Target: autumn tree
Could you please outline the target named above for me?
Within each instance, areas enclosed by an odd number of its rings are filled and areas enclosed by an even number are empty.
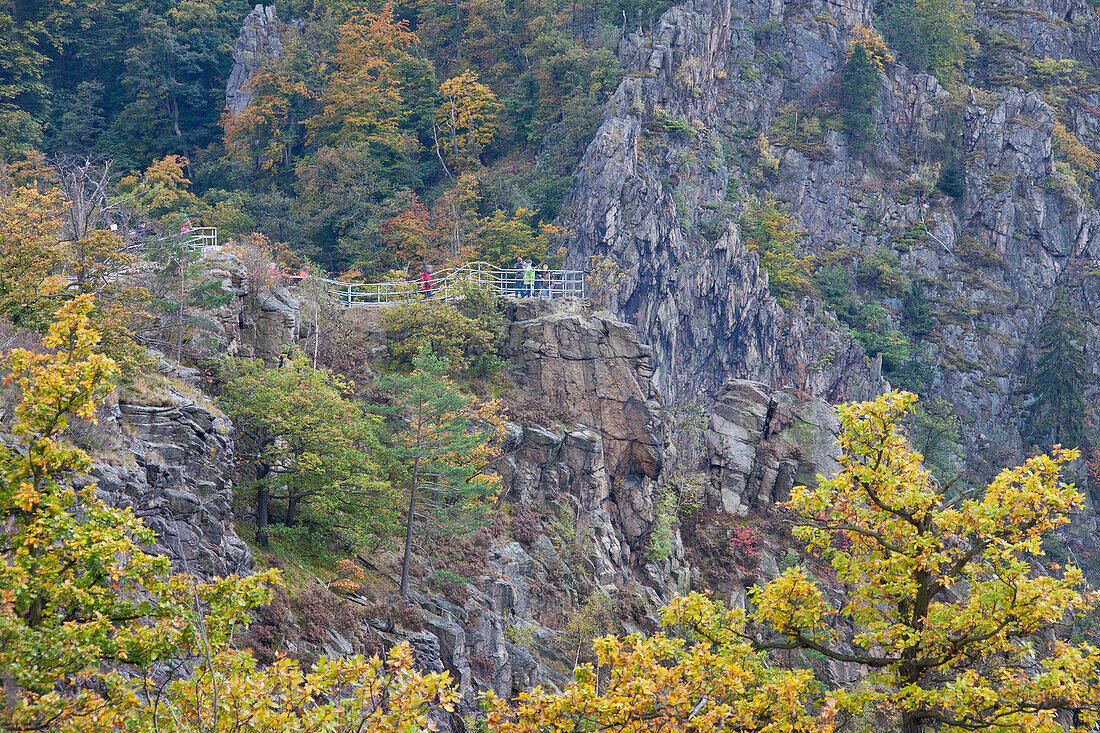
[[[404,548],[400,590],[402,596],[408,596],[410,566],[415,534],[426,528],[437,536],[464,532],[476,526],[487,507],[486,498],[497,489],[498,477],[485,473],[488,461],[495,451],[494,438],[501,425],[495,403],[477,404],[448,378],[449,362],[424,347],[413,362],[414,369],[410,375],[388,375],[377,380],[378,387],[392,394],[397,424],[390,438],[389,453],[403,467],[398,480],[407,493]]]
[[[767,272],[769,291],[784,307],[789,307],[797,297],[810,291],[810,258],[801,256],[797,251],[805,235],[796,228],[796,219],[791,213],[789,204],[783,204],[771,199],[753,199],[749,203],[740,221],[741,234],[747,247],[759,254],[760,264]]]
[[[638,633],[624,638],[608,636],[594,640],[595,664],[584,664],[575,669],[574,678],[559,694],[540,688],[521,693],[513,704],[489,694],[486,702],[489,729],[496,733],[542,733],[549,731],[604,730],[673,733],[688,730],[703,733],[786,731],[793,733],[826,733],[835,729],[837,711],[830,702],[813,709],[816,687],[811,669],[783,670],[774,666],[746,640],[744,611],[726,611],[698,593],[675,599],[662,616],[663,631],[648,638]]]
[[[171,730],[175,733],[328,733],[332,731],[369,731],[373,733],[406,733],[430,729],[429,714],[434,711],[453,712],[459,696],[447,672],[422,673],[415,668],[413,653],[406,642],[393,647],[384,657],[351,656],[320,660],[310,669],[294,660],[281,657],[262,669],[250,653],[221,647],[203,660],[188,677],[171,682],[140,710],[141,718],[132,715],[124,721],[139,733]]]
[[[82,294],[60,307],[43,343],[43,353],[16,348],[0,359],[0,367],[22,391],[12,432],[17,444],[0,450],[0,515],[5,527],[0,566],[0,674],[5,690],[0,725],[4,730],[108,730],[102,719],[133,709],[134,691],[121,665],[141,667],[185,652],[197,642],[194,626],[180,622],[197,600],[206,626],[215,629],[242,622],[248,608],[264,601],[272,575],[264,572],[244,581],[233,578],[204,585],[170,573],[169,559],[146,552],[155,535],[128,509],[111,509],[98,500],[93,483],[74,489],[70,479],[91,469],[90,457],[62,439],[70,416],[94,422],[97,403],[106,391],[115,363],[96,351],[100,334],[89,326],[93,298]]]
[[[810,551],[828,560],[848,595],[835,605],[804,568],[793,568],[752,592],[756,618],[769,632],[757,646],[770,649],[808,649],[834,660],[864,665],[872,672],[866,685],[837,693],[841,704],[857,710],[875,707],[896,713],[905,733],[916,733],[930,726],[965,729],[1061,730],[1055,716],[1057,709],[1075,708],[1083,726],[1095,725],[1094,703],[1099,659],[1092,647],[1066,644],[1049,631],[1095,605],[1095,596],[1084,592],[1082,571],[1074,565],[1037,570],[1043,561],[1042,536],[1069,521],[1068,514],[1082,504],[1082,494],[1061,481],[1061,470],[1079,454],[1060,448],[1002,472],[981,493],[969,491],[950,499],[902,434],[901,421],[917,400],[913,394],[891,392],[869,403],[841,405],[841,469],[833,478],[820,477],[819,486],[794,488],[790,505],[802,518],[794,531]],[[856,632],[849,639],[840,631],[848,625]]]
[[[350,385],[326,370],[313,368],[304,354],[296,352],[285,368],[267,369],[257,361],[229,362],[222,403],[234,420],[254,431],[259,444],[256,490],[257,538],[266,545],[274,501],[282,510],[280,534],[318,532],[323,543],[335,539],[349,546],[376,545],[380,539],[397,533],[399,499],[393,497],[376,461],[378,420],[365,414],[361,404],[349,395]]]
[[[475,71],[465,71],[460,75],[442,83],[438,91],[442,102],[435,115],[437,130],[436,149],[447,163],[461,169],[479,166],[482,151],[491,144],[497,132],[496,114],[500,108],[495,95],[489,87],[481,83]]]
[[[1030,410],[1028,430],[1033,444],[1060,444],[1080,446],[1085,436],[1086,409],[1083,393],[1089,382],[1088,364],[1081,344],[1085,335],[1081,317],[1070,305],[1065,291],[1059,290],[1050,309],[1044,314],[1036,343],[1039,353],[1030,387],[1036,399]]]
[[[401,125],[403,108],[400,79],[394,65],[405,59],[417,41],[416,35],[410,31],[406,20],[396,18],[392,4],[386,4],[377,14],[361,10],[341,26],[332,68],[320,101],[320,111],[306,122],[308,141],[320,145],[339,145],[353,143],[367,143],[395,154],[402,151]]]
[[[0,187],[0,312],[20,326],[43,329],[48,325],[51,299],[56,298],[65,284],[56,271],[63,258],[57,241],[62,227],[63,200],[59,192],[48,190],[42,193],[36,185],[10,187]]]

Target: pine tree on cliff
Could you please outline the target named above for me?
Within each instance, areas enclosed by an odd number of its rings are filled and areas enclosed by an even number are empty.
[[[390,375],[377,379],[378,388],[393,393],[398,422],[389,450],[404,471],[397,481],[408,489],[408,504],[400,592],[403,597],[407,596],[414,536],[420,526],[437,537],[463,533],[479,526],[481,517],[488,508],[488,498],[497,488],[497,477],[484,472],[495,451],[492,439],[500,424],[495,403],[477,404],[447,377],[450,363],[423,346],[413,363],[414,370],[409,376]]]
[[[1029,441],[1036,445],[1060,444],[1071,447],[1079,446],[1084,440],[1086,409],[1082,394],[1089,381],[1087,364],[1081,342],[1084,337],[1084,328],[1079,316],[1068,303],[1066,293],[1060,289],[1056,294],[1053,306],[1046,313],[1039,330],[1037,346],[1041,350],[1030,388],[1036,399],[1032,406],[1028,427]]]
[[[863,150],[871,140],[873,131],[872,112],[882,81],[881,75],[886,64],[893,63],[883,40],[873,29],[857,26],[848,45],[846,62],[840,74],[841,93],[840,98],[843,121],[850,140],[853,151],[858,152]]]

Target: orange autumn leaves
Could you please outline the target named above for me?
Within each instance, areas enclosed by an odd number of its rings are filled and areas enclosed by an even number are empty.
[[[245,111],[225,121],[227,150],[236,157],[252,161],[255,170],[272,176],[292,168],[296,145],[314,149],[325,146],[365,145],[397,155],[420,144],[402,127],[412,108],[420,102],[421,90],[407,88],[406,71],[420,66],[416,50],[420,41],[404,19],[398,19],[389,3],[376,13],[360,8],[338,27],[339,41],[331,48],[301,32],[292,29],[280,55],[267,61],[247,85],[254,96]],[[500,107],[493,92],[479,81],[475,71],[466,71],[438,86],[440,105],[434,115],[438,143],[434,152],[456,171],[477,165],[482,151],[493,141],[497,128],[496,115]]]

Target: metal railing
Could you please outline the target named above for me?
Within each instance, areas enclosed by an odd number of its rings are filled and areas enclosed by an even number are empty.
[[[585,274],[581,271],[560,269],[550,270],[546,273],[536,270],[531,284],[526,283],[524,270],[498,268],[484,262],[473,262],[454,269],[441,270],[433,273],[431,288],[426,291],[418,278],[414,280],[368,283],[358,283],[322,278],[331,296],[339,303],[348,307],[360,305],[395,303],[417,300],[451,300],[463,297],[468,287],[487,288],[501,297],[518,299],[528,297],[547,299],[570,297],[584,298],[585,286]],[[183,239],[184,245],[205,255],[219,250],[217,229],[213,227],[197,227],[178,233],[155,237],[146,237],[125,247],[123,251],[136,251],[147,248],[150,243],[170,241],[178,243]],[[301,276],[290,276],[290,282],[301,280]]]
[[[484,262],[473,262],[454,269],[436,271],[433,275],[430,289],[424,289],[419,279],[393,282],[355,283],[325,279],[330,295],[338,302],[348,307],[359,305],[380,304],[421,300],[450,300],[463,297],[468,287],[487,288],[501,297],[517,299],[527,297],[550,299],[568,297],[584,297],[585,276],[582,271],[558,269],[549,271],[546,276],[537,270],[530,286],[525,282],[523,270],[498,268]]]
[[[139,237],[134,241],[124,246],[122,252],[134,252],[148,249],[151,244],[166,242],[172,242],[175,247],[182,240],[185,246],[200,253],[204,256],[219,249],[217,227],[196,227],[185,231],[164,235],[155,236],[148,235]]]

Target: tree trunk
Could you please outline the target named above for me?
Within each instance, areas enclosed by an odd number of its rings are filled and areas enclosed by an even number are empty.
[[[270,502],[270,493],[265,485],[261,484],[257,491],[257,513],[256,522],[257,528],[256,539],[261,547],[268,547],[269,542],[267,532],[269,508]]]
[[[924,720],[913,713],[903,713],[902,720],[902,733],[924,733]]]
[[[408,581],[412,547],[412,537],[416,503],[417,499],[418,473],[420,459],[417,457],[414,463],[407,521],[406,526],[406,538],[405,542],[400,589],[401,598],[407,597],[408,589]]]
[[[298,500],[298,496],[289,492],[286,517],[285,526],[294,526],[296,519],[296,513]]]
[[[184,249],[185,243],[182,234],[180,240],[180,246],[178,259],[179,273],[179,288],[178,321],[177,325],[178,329],[177,334],[175,354],[175,359],[178,364],[181,360],[184,320],[185,275]]]

